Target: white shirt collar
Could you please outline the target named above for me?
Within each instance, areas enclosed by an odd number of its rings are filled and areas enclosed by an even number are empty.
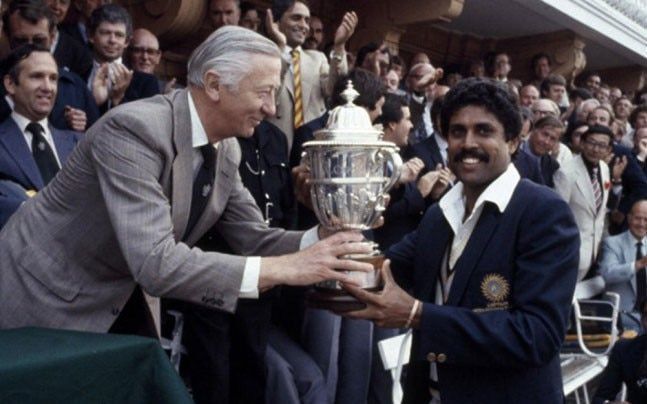
[[[32,122],[29,119],[18,113],[14,110],[11,114],[12,119],[15,121],[21,132],[25,133],[27,125]],[[46,116],[44,119],[37,121],[43,128],[46,134],[49,132],[48,127],[48,120]]]
[[[207,135],[196,109],[191,92],[189,91],[187,92],[191,124],[192,143],[193,148],[196,149],[200,147],[209,143]]]
[[[102,63],[98,61],[95,59],[93,59],[93,67],[96,69],[100,67]],[[122,57],[120,57],[110,62],[106,62],[109,63],[115,63],[122,64]]]
[[[437,144],[442,155],[443,151],[444,152],[446,157],[448,145],[447,141],[441,136],[438,132],[434,131],[433,134]]]
[[[55,31],[55,35],[50,48],[50,51],[53,55],[55,51],[58,44],[60,35],[57,29]]]
[[[481,206],[486,202],[490,202],[496,205],[501,213],[505,210],[509,202],[515,189],[521,178],[518,172],[511,162],[506,171],[493,181],[481,194],[477,200],[472,210],[472,214],[478,211]],[[447,192],[447,194],[440,200],[439,205],[443,213],[455,234],[463,222],[463,218],[465,213],[465,198],[463,192],[463,184],[459,182]]]

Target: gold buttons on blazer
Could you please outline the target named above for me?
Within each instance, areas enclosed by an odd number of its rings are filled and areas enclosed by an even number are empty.
[[[435,362],[437,358],[435,353],[432,352],[427,354],[426,359],[430,362]]]
[[[439,353],[437,356],[437,362],[439,363],[443,363],[445,362],[447,358],[445,354],[443,353]]]

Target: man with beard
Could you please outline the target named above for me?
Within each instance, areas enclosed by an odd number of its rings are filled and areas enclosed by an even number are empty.
[[[367,305],[364,310],[349,313],[350,317],[371,319],[379,326],[413,328],[413,338],[403,403],[449,402],[528,403],[563,402],[559,351],[564,335],[575,284],[579,243],[576,225],[567,205],[549,189],[521,179],[510,158],[517,145],[521,122],[515,101],[506,88],[492,81],[473,78],[460,83],[446,95],[441,115],[441,128],[448,140],[449,166],[460,181],[435,205],[427,211],[418,229],[387,251],[388,262],[381,269],[386,283],[382,292],[374,294],[350,286],[346,289]]]

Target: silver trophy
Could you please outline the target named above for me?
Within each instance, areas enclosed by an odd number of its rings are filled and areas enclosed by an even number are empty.
[[[350,80],[341,95],[347,103],[332,110],[325,128],[315,132],[315,140],[303,144],[304,153],[302,161],[309,167],[312,177],[310,181],[312,203],[314,211],[321,225],[332,230],[369,230],[380,217],[385,209],[385,196],[399,178],[402,162],[397,147],[394,143],[381,140],[383,133],[372,126],[368,111],[352,103],[359,95]],[[339,311],[360,308],[364,305],[345,292],[338,281],[329,280],[315,284],[315,290],[309,295],[309,302],[311,306]],[[365,290],[377,290],[380,286],[380,268],[384,258],[376,246],[372,253],[346,257],[373,264],[375,270],[369,273],[359,272],[350,272]]]

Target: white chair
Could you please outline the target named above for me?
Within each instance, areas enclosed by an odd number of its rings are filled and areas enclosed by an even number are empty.
[[[169,359],[172,365],[178,373],[182,354],[186,355],[187,351],[182,345],[183,325],[183,314],[174,310],[169,310],[166,312],[174,318],[174,322],[173,329],[171,333],[171,339],[163,337],[160,338],[160,343],[163,349],[169,352]]]
[[[583,281],[577,284],[573,300],[573,317],[577,340],[580,351],[573,353],[561,353],[563,387],[565,396],[574,393],[576,402],[580,404],[581,397],[586,404],[590,403],[587,387],[587,383],[603,371],[608,361],[608,356],[617,339],[617,322],[619,311],[619,304],[620,298],[618,294],[609,292],[605,294],[608,300],[595,300],[591,298],[603,292],[605,287],[604,279],[599,276]],[[610,331],[610,340],[608,346],[600,351],[593,351],[586,343],[582,325],[583,321],[607,324]],[[583,304],[589,307],[609,306],[610,316],[593,315],[585,314],[582,309]]]
[[[400,404],[403,397],[403,391],[400,382],[403,365],[408,364],[411,347],[411,329],[407,333],[385,339],[378,342],[379,353],[385,370],[390,370],[393,381],[392,398],[394,404]]]

